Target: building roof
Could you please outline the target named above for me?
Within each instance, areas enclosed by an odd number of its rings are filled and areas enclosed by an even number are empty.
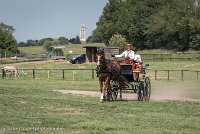
[[[84,24],[83,25],[82,23],[81,28],[86,28]]]

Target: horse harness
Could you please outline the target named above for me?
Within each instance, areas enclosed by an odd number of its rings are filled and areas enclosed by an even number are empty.
[[[97,75],[98,78],[98,74],[107,73],[107,74],[111,74],[111,79],[113,74],[113,73],[115,70],[115,63],[114,65],[113,61],[109,60],[106,60],[106,65],[103,67],[96,67],[96,70],[95,68]],[[108,68],[107,64],[111,64],[111,68]]]

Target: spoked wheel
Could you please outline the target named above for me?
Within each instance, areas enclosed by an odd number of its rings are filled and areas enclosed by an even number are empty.
[[[143,84],[144,82],[144,100],[149,101],[150,99],[151,91],[151,87],[150,78],[149,77],[145,77]]]
[[[117,100],[119,87],[118,83],[113,81],[111,84],[111,94],[112,100]]]
[[[138,87],[137,90],[137,95],[138,101],[143,101],[144,97],[144,86],[143,82],[140,82]]]
[[[106,90],[104,98],[104,101],[112,101],[111,91],[109,87],[110,86],[106,86]]]

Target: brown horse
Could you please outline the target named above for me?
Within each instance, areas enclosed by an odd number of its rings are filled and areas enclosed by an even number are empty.
[[[100,89],[101,93],[100,101],[103,102],[105,100],[105,96],[106,86],[110,86],[109,87],[111,90],[111,86],[110,82],[111,80],[116,81],[119,83],[120,95],[120,99],[122,99],[122,95],[121,90],[125,85],[127,85],[124,81],[120,74],[120,65],[119,63],[114,61],[115,62],[106,59],[105,56],[104,50],[99,50],[96,55],[97,67],[97,74],[99,78]]]

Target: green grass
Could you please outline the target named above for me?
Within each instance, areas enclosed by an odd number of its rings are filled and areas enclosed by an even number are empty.
[[[19,50],[24,53],[31,54],[38,54],[45,53],[45,51],[42,46],[31,46],[29,47],[19,47]]]
[[[1,80],[0,93],[0,128],[3,132],[3,128],[28,128],[32,127],[39,128],[55,128],[59,127],[63,129],[57,132],[62,134],[69,133],[81,133],[79,134],[88,133],[131,133],[199,133],[200,129],[199,122],[200,124],[200,114],[199,103],[185,102],[148,102],[126,101],[116,101],[108,103],[100,103],[99,98],[74,95],[65,95],[58,93],[52,92],[52,90],[59,89],[96,90],[98,90],[98,82],[86,81],[79,81],[74,84],[68,81],[40,80],[20,80],[14,79],[12,80]],[[56,133],[49,131],[5,131],[8,133]]]
[[[62,80],[62,72],[58,71],[50,72],[50,79],[47,78],[47,71],[36,72],[36,79],[32,80],[32,73],[31,71],[19,78],[12,78],[0,79],[0,133],[3,133],[4,129],[15,128],[63,128],[56,133],[66,134],[67,133],[83,134],[94,133],[117,133],[121,134],[132,133],[189,133],[193,134],[200,132],[200,114],[199,103],[193,102],[169,101],[160,101],[140,102],[132,100],[128,101],[118,101],[102,103],[99,102],[99,98],[76,95],[64,95],[60,93],[54,92],[51,90],[86,90],[99,91],[99,86],[97,78],[93,80],[91,78],[91,71],[75,71],[75,81],[72,80],[72,71],[66,72],[65,80]],[[166,80],[166,72],[158,72],[160,77],[158,81],[153,80],[154,71],[148,70],[146,74],[150,76],[152,84],[152,95],[154,95],[160,91],[164,91],[169,96],[168,91],[180,91],[187,97],[195,99],[200,99],[199,81],[195,80],[195,75],[187,74],[184,75],[186,81],[180,82],[180,72],[169,74],[173,77],[170,81]],[[23,63],[15,65],[19,68],[52,69],[66,68],[73,69],[89,68],[90,69],[95,68],[95,64],[89,64],[75,65],[63,63],[53,63],[43,62],[45,63],[35,64],[33,63],[29,64]],[[199,70],[200,62],[148,62],[150,65],[149,69],[155,70],[178,69],[182,69]],[[19,133],[55,133],[55,131],[32,131],[9,131],[4,132],[14,134]],[[0,65],[1,68],[4,65]]]
[[[105,45],[100,43],[97,43],[93,44],[69,44],[65,46],[67,47],[62,49],[64,53],[65,54],[69,54],[69,51],[73,51],[73,54],[78,54],[85,53],[85,48],[82,47],[87,46],[103,46]],[[19,47],[19,51],[20,50],[25,53],[30,54],[38,54],[45,53],[45,52],[42,46],[33,46],[29,47]]]
[[[152,79],[154,79],[155,74],[154,70],[158,70],[157,73],[157,79],[160,80],[167,80],[167,75],[168,77],[167,71],[159,71],[160,70],[177,70],[179,71],[170,71],[170,80],[181,81],[181,77],[182,73],[180,70],[192,70],[190,71],[184,71],[184,80],[187,81],[196,81],[197,79],[197,73],[194,71],[200,71],[200,62],[197,62],[187,61],[185,62],[144,62],[149,64],[151,64],[150,65],[147,71],[147,75]],[[62,79],[62,70],[52,70],[50,69],[95,69],[95,64],[85,64],[77,65],[71,64],[64,62],[65,63],[49,62],[42,62],[40,63],[35,64],[33,63],[29,64],[25,63],[16,64],[17,69],[18,68],[31,69],[49,69],[50,71],[50,79],[55,79],[59,80]],[[70,70],[69,71],[65,70],[65,80],[67,80],[72,81],[73,73],[74,73],[75,80],[91,80],[92,76],[92,71],[88,70],[80,71],[74,71],[74,72]],[[39,79],[47,79],[48,77],[48,70],[36,70],[36,78]],[[25,71],[22,77],[24,79],[28,79],[32,78],[32,70],[27,70],[29,71]],[[4,65],[0,65],[1,68]],[[200,78],[200,72],[199,74],[199,80]],[[19,72],[22,73],[21,69]],[[95,80],[97,79],[96,77]]]

